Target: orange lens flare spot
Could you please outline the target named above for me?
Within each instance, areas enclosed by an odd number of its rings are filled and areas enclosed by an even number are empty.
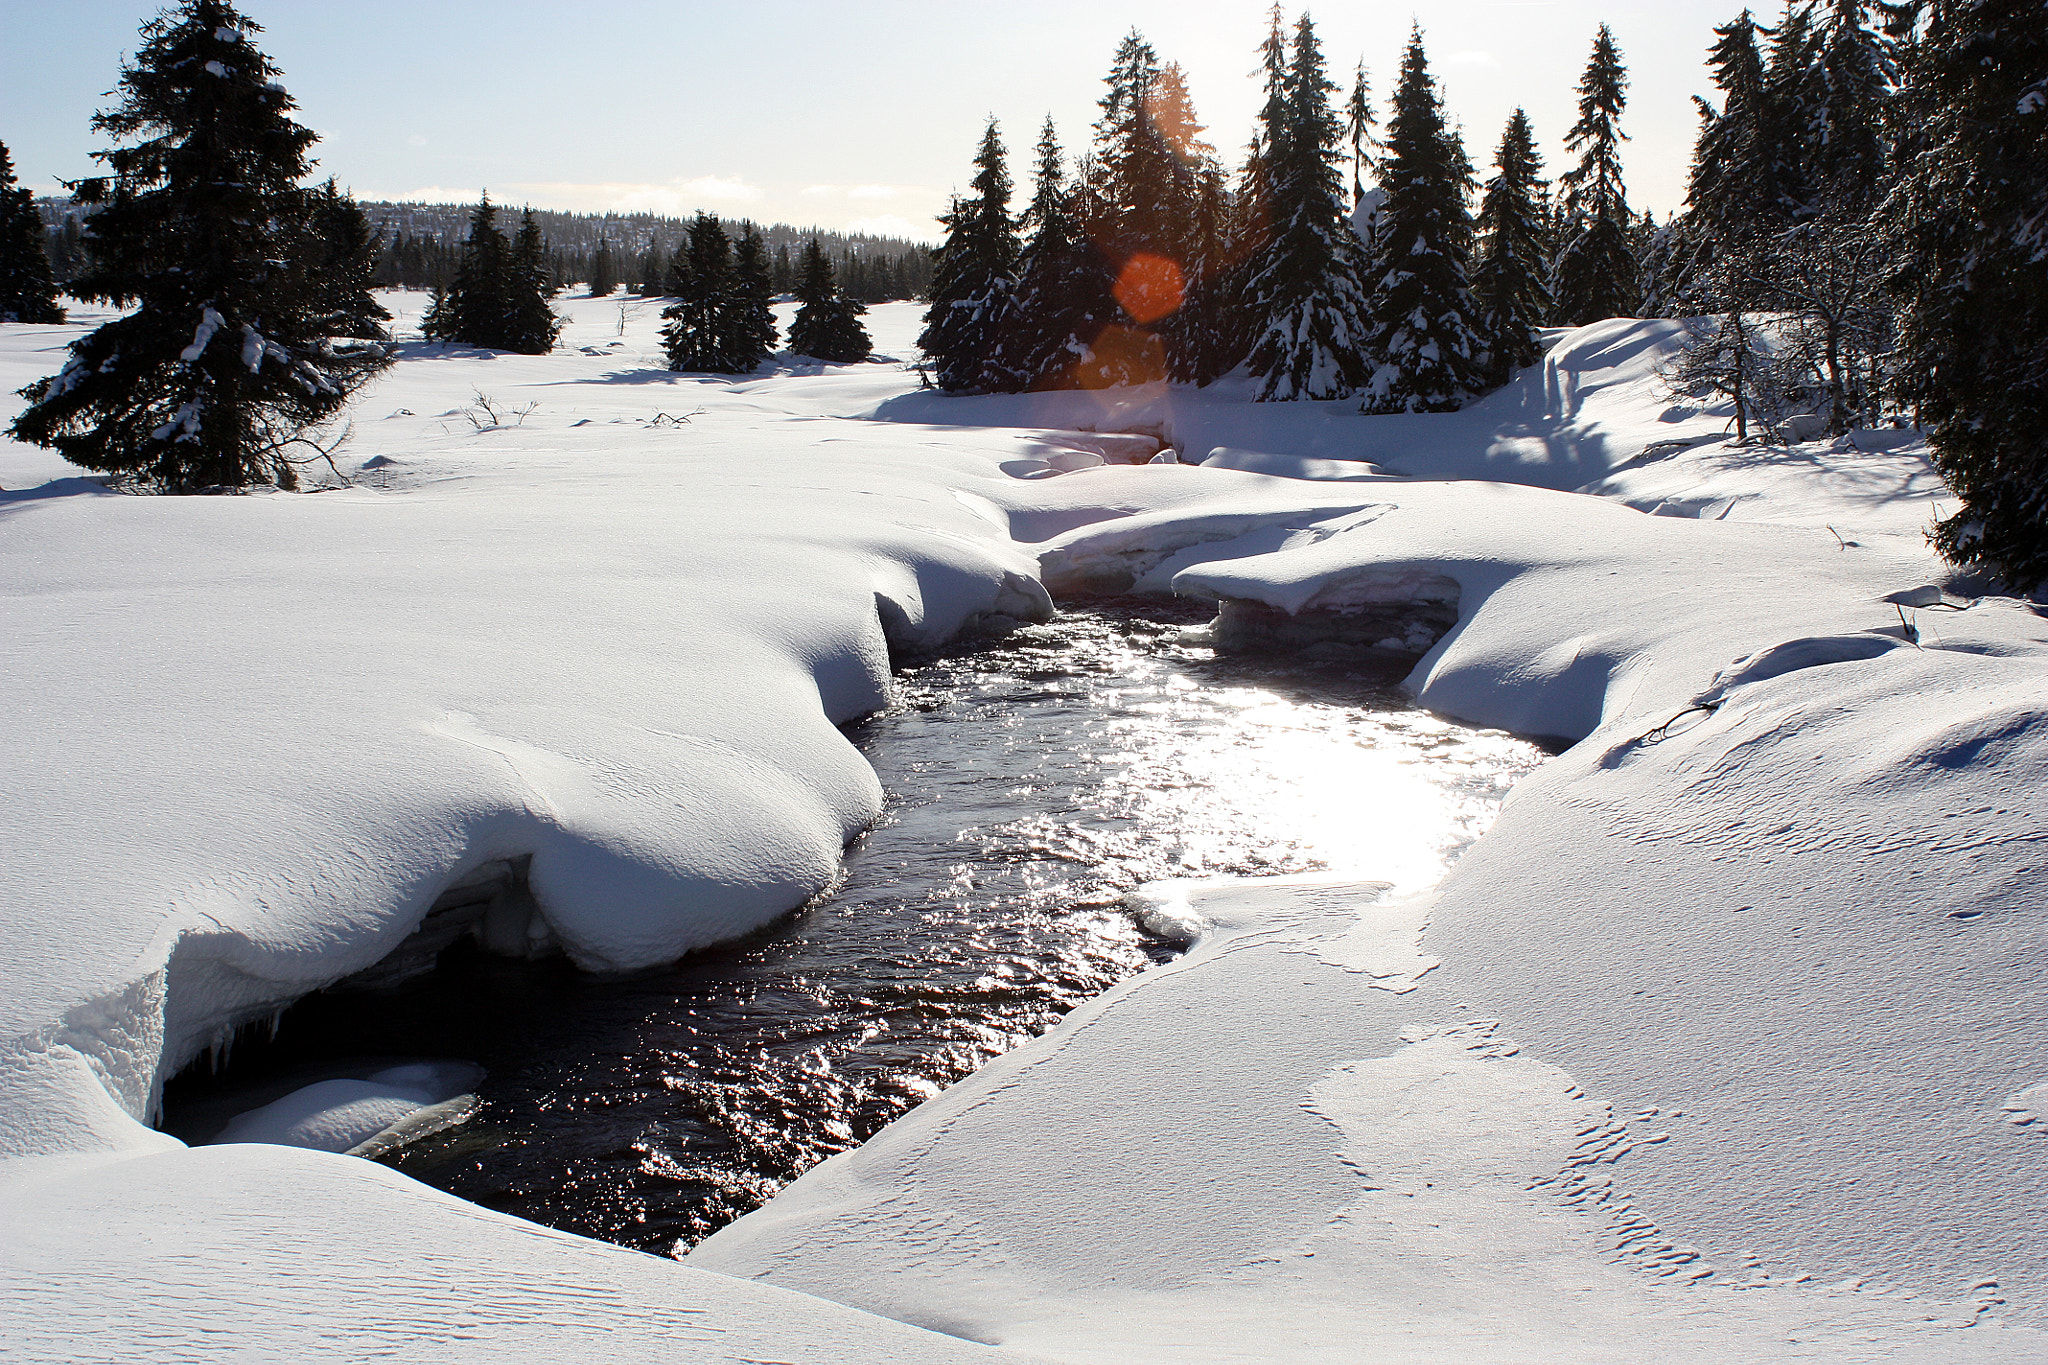
[[[1112,290],[1113,296],[1131,319],[1140,325],[1149,325],[1178,311],[1184,300],[1184,277],[1178,264],[1165,257],[1143,252],[1131,256],[1121,270]]]

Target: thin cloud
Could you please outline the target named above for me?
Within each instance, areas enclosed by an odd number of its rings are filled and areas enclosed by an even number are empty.
[[[862,201],[876,201],[893,199],[905,192],[900,187],[884,184],[864,184],[851,186],[834,184],[815,184],[802,188],[800,195],[812,198],[843,198]]]

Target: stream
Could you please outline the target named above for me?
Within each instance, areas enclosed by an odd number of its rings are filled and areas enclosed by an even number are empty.
[[[1249,660],[1179,643],[1180,629],[1208,613],[1151,603],[1095,606],[899,668],[891,708],[846,730],[877,770],[887,793],[886,814],[848,850],[844,882],[830,895],[748,939],[642,974],[595,977],[559,961],[513,962],[459,943],[429,973],[387,990],[329,989],[295,1004],[272,1037],[244,1036],[219,1072],[193,1067],[166,1087],[166,1129],[177,1134],[254,1086],[372,1061],[462,1057],[486,1068],[469,1121],[383,1158],[414,1177],[466,1199],[553,1227],[660,1254],[676,1254],[759,1203],[818,1160],[857,1144],[902,1112],[1051,1025],[1074,1006],[1179,950],[1142,934],[1119,904],[1124,892],[1154,878],[1344,871],[1421,889],[1486,828],[1511,784],[1546,756],[1531,743],[1432,717],[1339,649]]]

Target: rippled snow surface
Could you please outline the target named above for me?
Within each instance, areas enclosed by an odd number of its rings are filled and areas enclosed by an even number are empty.
[[[393,992],[326,991],[293,1008],[274,1043],[242,1043],[226,1076],[184,1082],[188,1095],[342,1057],[409,1055],[470,1058],[488,1069],[475,1119],[387,1158],[409,1174],[467,1199],[564,1229],[655,1252],[679,1251],[757,1204],[812,1163],[859,1142],[902,1111],[1051,1024],[1078,1003],[1172,952],[1142,936],[1116,905],[1122,891],[1156,877],[1342,870],[1423,887],[1488,824],[1510,784],[1544,756],[1535,747],[1495,732],[1471,731],[1414,709],[1388,683],[1339,660],[1236,661],[1175,643],[1179,625],[1153,606],[1077,613],[902,670],[891,710],[850,729],[889,791],[888,815],[850,850],[846,880],[835,894],[757,937],[662,970],[622,977],[588,977],[558,963],[512,963],[452,949],[437,972]]]

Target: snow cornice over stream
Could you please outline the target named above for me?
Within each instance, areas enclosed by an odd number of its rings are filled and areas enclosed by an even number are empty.
[[[1653,371],[1683,327],[1616,320],[1570,334],[1510,387],[1454,415],[1361,419],[1346,404],[1250,404],[1228,386],[945,400],[896,365],[789,365],[737,382],[660,371],[651,305],[578,300],[556,355],[521,357],[416,346],[355,404],[350,489],[180,500],[111,495],[30,449],[0,442],[1,773],[0,1198],[8,1353],[23,1359],[270,1357],[1067,1360],[1412,1360],[2039,1360],[2048,1350],[2048,1000],[2044,991],[2048,624],[2024,601],[1901,594],[1944,582],[1919,533],[1942,490],[1908,432],[1762,452],[1719,443],[1722,416],[1669,410]],[[385,957],[467,873],[522,858],[535,909],[493,941],[610,970],[648,965],[750,930],[831,887],[843,844],[881,809],[876,777],[837,726],[885,700],[890,648],[939,643],[982,616],[1042,616],[1054,587],[1207,596],[1261,629],[1293,621],[1421,656],[1407,684],[1426,706],[1467,721],[1573,742],[1513,794],[1492,832],[1425,896],[1325,880],[1163,888],[1154,911],[1205,932],[1187,959],[1133,979],[670,1264],[489,1214],[352,1156],[256,1144],[189,1149],[147,1126],[165,1076],[244,1024]],[[0,327],[0,390],[55,371],[76,327]],[[1086,432],[1157,432],[1215,467],[1094,465],[1126,446]],[[877,343],[907,356],[915,306],[876,309]],[[479,391],[523,421],[472,422]]]

